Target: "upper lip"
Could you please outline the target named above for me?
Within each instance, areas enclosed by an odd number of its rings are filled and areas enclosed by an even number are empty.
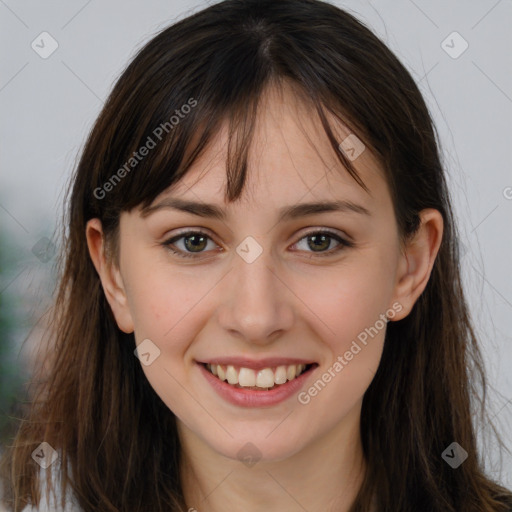
[[[197,361],[202,364],[209,364],[226,366],[231,365],[237,367],[242,367],[257,370],[281,366],[305,364],[304,365],[314,364],[314,361],[298,358],[292,358],[274,357],[257,360],[251,359],[244,357],[220,357],[201,361]]]

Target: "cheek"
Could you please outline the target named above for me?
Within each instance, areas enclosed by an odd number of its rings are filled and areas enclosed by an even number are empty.
[[[314,279],[301,279],[302,286],[298,293],[304,300],[312,314],[311,318],[317,327],[317,331],[323,333],[323,338],[337,355],[342,353],[349,349],[351,342],[367,329],[372,327],[378,322],[377,327],[382,330],[381,315],[385,314],[389,307],[389,302],[392,295],[392,287],[391,272],[383,266],[379,267],[363,264],[358,270],[352,266],[330,272],[317,273]]]
[[[322,333],[321,338],[327,357],[318,370],[315,381],[299,397],[299,402],[310,407],[329,424],[340,420],[361,399],[371,382],[380,363],[387,324],[385,316],[394,314],[389,310],[393,287],[393,261],[382,255],[373,254],[368,258],[359,258],[356,263],[326,274],[318,273],[315,280],[305,278],[304,283],[314,281],[315,285],[307,290],[305,283],[301,293],[307,298],[306,303],[314,313],[311,317],[317,333]],[[324,404],[337,405],[333,409]]]
[[[182,338],[176,334],[189,326],[196,325],[195,319],[200,311],[200,302],[212,286],[207,279],[198,278],[190,273],[177,271],[164,263],[156,262],[147,269],[133,268],[129,276],[129,303],[134,321],[136,338],[140,339],[153,337],[160,344],[169,345],[169,341]]]
[[[340,421],[361,401],[373,378],[379,365],[382,353],[387,325],[385,314],[391,315],[389,308],[390,287],[387,279],[377,272],[368,271],[359,273],[353,272],[344,276],[334,285],[332,280],[326,280],[324,289],[330,293],[310,293],[308,303],[318,316],[315,321],[316,329],[323,333],[322,340],[327,356],[318,370],[314,381],[298,395],[298,402],[307,407],[310,415],[321,419],[322,428],[328,429]]]
[[[186,413],[190,407],[190,396],[184,392],[183,386],[187,379],[187,350],[203,326],[205,320],[204,309],[205,301],[201,301],[213,286],[204,280],[185,275],[175,271],[170,271],[168,266],[153,265],[150,270],[131,273],[130,302],[135,328],[135,338],[138,345],[148,338],[157,348],[158,355],[150,365],[142,365],[142,369],[150,385],[170,410],[180,417]],[[198,409],[197,416],[202,413]]]

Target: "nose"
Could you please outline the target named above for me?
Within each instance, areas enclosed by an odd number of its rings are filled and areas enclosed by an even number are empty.
[[[265,345],[273,342],[277,338],[290,329],[294,322],[293,293],[278,272],[272,260],[272,255],[269,250],[264,250],[255,261],[249,263],[235,254],[232,271],[227,276],[228,282],[223,286],[217,311],[220,325],[230,336],[237,337],[251,344]]]

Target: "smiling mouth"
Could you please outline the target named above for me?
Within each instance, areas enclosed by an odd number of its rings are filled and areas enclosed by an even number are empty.
[[[202,363],[206,369],[220,380],[226,382],[235,388],[252,390],[267,391],[279,387],[309,371],[318,365],[317,363],[292,365],[285,365],[257,370],[229,365],[223,365]]]

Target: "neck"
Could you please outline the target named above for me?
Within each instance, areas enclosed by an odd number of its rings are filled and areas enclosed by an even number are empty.
[[[237,460],[223,456],[208,446],[178,420],[182,453],[181,478],[185,501],[189,510],[201,512],[220,512],[229,509],[250,512],[265,510],[280,511],[328,510],[339,512],[348,512],[363,480],[365,467],[359,429],[359,410],[351,412],[352,418],[346,417],[344,422],[289,457],[279,460],[260,460],[250,467]]]

